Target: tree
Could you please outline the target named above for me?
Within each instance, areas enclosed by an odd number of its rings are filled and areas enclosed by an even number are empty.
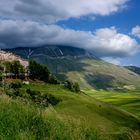
[[[65,84],[65,87],[71,90],[73,90],[73,82],[69,81],[68,79]]]
[[[22,74],[23,77],[24,76],[26,75],[24,75],[25,71],[24,67],[21,65],[19,61],[14,61],[12,62],[5,62],[6,69],[5,72],[10,74],[13,78],[20,78]]]
[[[52,84],[59,84],[60,83],[55,76],[50,74],[49,79],[49,83]]]
[[[76,82],[75,82],[73,87],[76,93],[77,91],[77,93],[80,92],[80,87],[78,83]]]
[[[54,84],[59,84],[59,82],[55,76],[50,73],[50,71],[49,71],[47,66],[45,65],[38,64],[38,63],[34,61],[30,61],[29,64],[29,78],[33,80],[37,79],[38,80],[43,81],[47,83]]]
[[[6,67],[5,71],[6,73],[10,73],[11,71],[11,62],[7,61],[6,63],[5,61],[5,69]]]
[[[3,65],[0,65],[0,81],[2,81],[3,77],[3,73],[4,69]]]
[[[0,81],[2,81],[3,76],[1,70],[0,73]]]
[[[73,83],[72,81],[67,80],[65,84],[65,87],[71,90],[72,91],[77,93],[80,92],[80,87],[78,83],[77,82]]]
[[[49,82],[49,79],[50,73],[47,67],[48,66],[44,66],[35,62],[36,61],[30,61],[29,64],[29,75],[30,79],[34,80],[37,79],[45,82]]]
[[[15,77],[15,78],[19,77],[20,73],[20,69],[23,69],[23,65],[22,67],[19,61],[14,61],[12,62],[11,63],[11,73],[13,73]]]

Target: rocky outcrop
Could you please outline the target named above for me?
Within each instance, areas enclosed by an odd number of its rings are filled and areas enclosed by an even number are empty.
[[[11,62],[16,60],[20,61],[20,62],[25,68],[29,65],[28,61],[27,61],[16,55],[15,55],[12,53],[7,52],[0,50],[0,61],[10,61]]]

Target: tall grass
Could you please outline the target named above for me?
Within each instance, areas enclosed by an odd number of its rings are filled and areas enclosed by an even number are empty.
[[[127,126],[127,122],[134,123],[135,125],[135,120],[133,120],[123,113],[119,115],[120,111],[100,103],[102,106],[101,108],[96,100],[91,100],[91,98],[81,94],[81,95],[74,94],[60,87],[56,86],[44,85],[38,84],[37,86],[30,85],[31,90],[36,90],[36,86],[39,90],[42,94],[40,95],[51,94],[63,100],[53,108],[53,106],[45,107],[41,107],[28,99],[24,100],[24,98],[19,97],[15,98],[5,95],[4,91],[0,90],[0,140],[140,140],[140,132],[138,131],[127,130]],[[114,125],[108,126],[108,125],[112,120],[117,122],[112,124]],[[102,125],[101,128],[105,128],[105,130],[99,130],[98,124]],[[21,91],[24,93],[28,87],[25,86]],[[106,119],[103,119],[108,117],[108,112],[112,114],[109,115],[110,122]],[[117,129],[111,128],[117,124]],[[122,122],[125,125],[121,125]],[[110,131],[112,129],[115,131]],[[96,127],[98,130],[95,130]]]
[[[55,140],[84,140],[89,139],[93,140],[100,139],[98,133],[89,129],[84,126],[77,124],[79,125],[71,125],[71,124],[64,121],[63,121],[54,115],[48,116],[43,111],[43,110],[35,108],[35,107],[28,104],[24,104],[19,102],[19,101],[11,99],[10,98],[6,96],[2,96],[0,99],[0,139],[5,140],[29,140],[36,140],[34,139],[42,140],[46,139]]]

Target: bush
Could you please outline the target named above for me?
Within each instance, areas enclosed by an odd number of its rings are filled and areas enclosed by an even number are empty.
[[[51,75],[50,75],[49,79],[49,83],[52,84],[60,84],[60,83],[55,76]]]
[[[6,94],[12,97],[13,95],[13,97],[20,96],[21,98],[22,95],[20,91],[21,86],[22,88],[22,83],[18,80],[15,81],[10,83],[9,88],[7,86],[6,93]],[[8,89],[10,88],[14,90],[12,90]]]
[[[75,92],[78,92],[76,93],[80,92],[80,87],[78,83],[76,83],[78,82],[74,83],[73,87]]]
[[[61,100],[57,98],[50,94],[42,95],[40,95],[42,94],[38,91],[27,89],[26,92],[31,99],[31,100],[40,105],[47,107],[49,104],[54,105],[58,104]]]
[[[38,91],[27,89],[26,92],[28,94],[31,96],[36,96],[42,94]]]
[[[80,92],[80,87],[78,83],[77,82],[73,83],[72,81],[68,81],[68,79],[65,83],[65,87],[72,91],[77,93]]]
[[[15,90],[17,90],[22,87],[22,83],[18,81],[16,82],[12,82],[10,85],[11,88]]]
[[[48,97],[46,97],[48,101],[51,105],[55,105],[59,103],[61,100],[57,98],[50,94],[48,95],[46,96]]]

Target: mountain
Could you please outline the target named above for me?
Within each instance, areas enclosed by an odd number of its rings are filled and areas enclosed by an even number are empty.
[[[124,67],[138,74],[139,76],[140,74],[140,67],[132,66],[126,66]]]
[[[134,72],[124,67],[111,64],[102,60],[97,57],[92,53],[86,50],[78,48],[67,46],[63,46],[55,45],[57,46],[45,45],[47,46],[43,46],[34,48],[23,47],[22,49],[21,47],[12,49],[7,49],[4,51],[8,51],[20,56],[25,59],[32,59],[42,64],[47,64],[51,72],[56,75],[59,79],[64,80],[68,79],[74,81],[78,82],[82,88],[86,88],[105,89],[120,89],[127,88],[129,89],[140,88],[140,76]]]

